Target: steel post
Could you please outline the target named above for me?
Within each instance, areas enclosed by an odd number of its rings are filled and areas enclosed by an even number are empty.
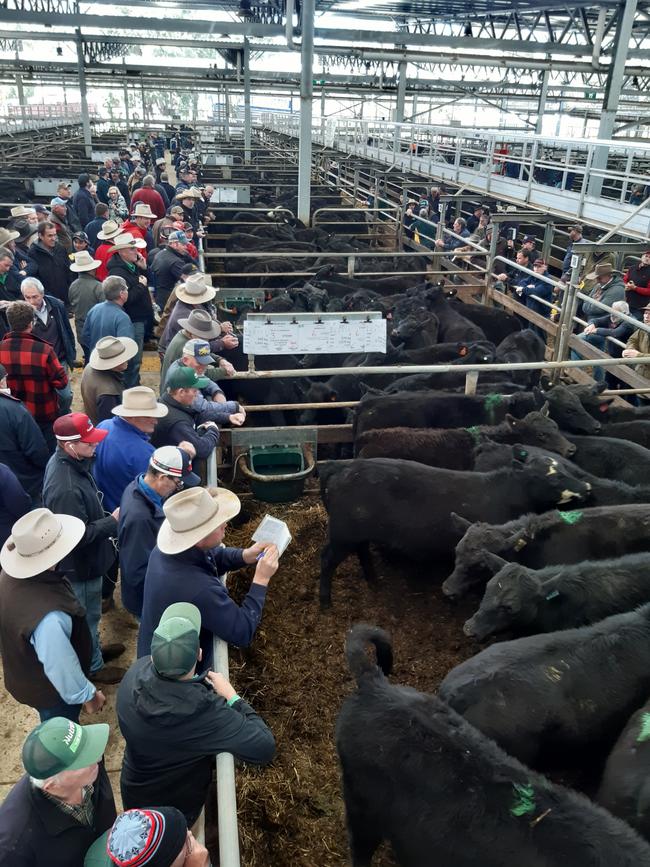
[[[543,119],[545,111],[549,84],[550,71],[547,69],[543,72],[538,107],[538,112],[535,130],[536,134],[542,134]]]
[[[405,99],[406,93],[406,79],[407,65],[406,61],[400,61],[398,68],[398,73],[396,99],[396,104],[394,114],[395,131],[394,140],[394,154],[400,153],[401,129],[400,125],[404,122]]]
[[[250,66],[250,51],[249,40],[245,37],[244,42],[243,62],[244,68],[244,162],[248,165],[251,161],[251,89]]]
[[[313,67],[315,0],[305,0],[302,7],[301,81],[300,94],[300,123],[298,179],[298,217],[305,225],[309,225],[310,219],[310,194],[311,172],[312,135]]]
[[[87,157],[91,157],[92,149],[92,137],[88,107],[86,82],[85,73],[85,63],[81,33],[78,29],[76,32],[77,37],[76,41],[78,68],[78,76],[81,107],[81,115],[85,153]]]

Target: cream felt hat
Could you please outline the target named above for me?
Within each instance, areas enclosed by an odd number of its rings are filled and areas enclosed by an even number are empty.
[[[12,218],[28,217],[36,213],[35,209],[24,205],[11,207],[10,212]]]
[[[175,289],[176,297],[183,302],[193,305],[198,305],[213,300],[217,292],[216,288],[211,285],[211,280],[210,276],[202,272],[195,272],[187,277],[185,281],[178,284]]]
[[[121,226],[116,220],[108,220],[102,224],[102,229],[97,234],[97,238],[104,240],[112,239],[122,233]]]
[[[129,216],[133,217],[146,217],[150,219],[157,219],[157,215],[151,211],[150,207],[147,203],[141,202],[137,202],[134,209]]]
[[[229,521],[239,513],[241,506],[239,498],[229,490],[220,487],[213,497],[206,488],[191,488],[174,495],[165,501],[163,508],[166,517],[158,533],[157,544],[161,552],[167,554],[178,554],[191,548],[222,524]]]
[[[112,409],[114,415],[126,418],[133,417],[143,417],[160,418],[165,417],[168,413],[168,407],[157,401],[154,391],[150,388],[145,386],[137,386],[130,389],[125,390],[122,395],[122,403]]]
[[[136,355],[138,351],[138,345],[136,341],[127,337],[119,337],[107,336],[100,339],[91,353],[89,361],[90,367],[96,370],[110,370],[123,363],[128,361]]]
[[[85,533],[85,523],[72,515],[54,514],[48,509],[38,507],[22,517],[13,525],[11,534],[0,551],[0,564],[5,572],[16,579],[25,579],[38,575],[54,566],[70,554],[80,541]]]
[[[97,268],[102,264],[100,260],[95,259],[85,250],[83,250],[74,254],[74,260],[70,266],[70,270],[74,272],[83,272],[93,270]]]
[[[139,249],[144,249],[146,246],[146,241],[139,237],[135,237],[129,232],[117,235],[113,240],[113,245],[116,250]]]

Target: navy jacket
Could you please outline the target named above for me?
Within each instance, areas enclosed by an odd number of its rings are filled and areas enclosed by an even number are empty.
[[[208,457],[219,443],[220,435],[218,429],[214,427],[197,429],[196,425],[200,420],[202,413],[191,406],[185,406],[179,403],[167,392],[159,401],[168,407],[168,414],[159,420],[151,439],[154,449],[168,444],[177,446],[180,442],[189,441],[196,448],[196,460],[204,459]]]
[[[75,339],[64,304],[57,298],[46,294],[44,297],[49,309],[49,311],[56,323],[58,331],[62,338],[65,349],[65,357],[58,360],[62,363],[66,363],[71,369],[76,357],[76,348]]]
[[[162,508],[151,500],[141,488],[138,477],[127,486],[121,498],[118,530],[122,601],[125,608],[139,619],[142,613],[144,584],[150,554],[156,544],[157,535],[165,517]]]
[[[14,523],[31,509],[31,496],[26,492],[13,472],[6,464],[0,463],[0,548],[11,534],[11,529]]]
[[[107,218],[95,218],[85,226],[84,232],[85,231],[89,239],[89,246],[94,250],[98,245],[98,240],[97,235]]]
[[[198,680],[169,680],[158,675],[150,659],[146,657],[137,660],[128,670],[118,689],[116,709],[120,728],[126,743],[120,781],[124,810],[158,804],[176,807],[184,813],[189,827],[193,825],[203,807],[211,781],[215,755],[220,752],[231,752],[238,759],[255,764],[264,764],[272,760],[275,750],[273,735],[263,721],[245,701],[239,698],[230,708],[224,699],[215,693],[210,685]]]
[[[92,798],[95,806],[93,824],[89,827],[81,824],[63,812],[40,791],[32,787],[28,775],[23,776],[11,790],[0,808],[0,864],[15,867],[83,867],[85,854],[92,843],[111,827],[116,817],[115,805],[111,785],[104,767],[101,762]]]
[[[0,461],[7,465],[13,472],[22,486],[35,502],[39,499],[42,487],[44,473],[49,457],[49,451],[42,433],[34,419],[19,399],[0,393]]]
[[[198,606],[202,616],[201,646],[203,650],[202,670],[206,670],[211,666],[213,634],[234,645],[244,647],[250,644],[261,619],[267,588],[253,583],[240,607],[230,598],[226,588],[218,576],[245,565],[240,548],[219,547],[210,552],[203,551],[195,547],[176,555],[164,555],[156,545],[151,553],[145,579],[143,608],[137,648],[138,657],[150,655],[152,635],[165,609],[174,602],[185,601]]]
[[[85,226],[95,218],[95,207],[96,201],[87,188],[80,187],[73,196],[72,205],[79,219],[81,226]]]
[[[533,277],[527,277],[527,279],[520,281],[519,285],[523,288],[523,296],[524,302],[527,307],[545,318],[549,318],[551,309],[530,296],[534,295],[549,302],[553,302],[553,286],[545,281],[537,279]]]

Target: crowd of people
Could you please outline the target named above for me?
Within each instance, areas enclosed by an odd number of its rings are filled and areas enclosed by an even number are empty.
[[[218,322],[210,277],[201,270],[191,235],[200,236],[212,191],[198,188],[195,167],[177,159],[178,182],[169,199],[164,156],[139,169],[153,149],[126,151],[78,179],[78,190],[62,183],[48,210],[39,204],[13,207],[8,225],[0,230],[0,562],[0,641],[5,687],[15,700],[37,711],[41,722],[23,743],[23,775],[0,807],[0,862],[25,867],[71,867],[100,864],[205,867],[209,855],[190,833],[205,803],[215,753],[227,750],[243,761],[263,765],[273,758],[276,743],[267,725],[224,676],[212,671],[212,643],[215,636],[242,647],[251,643],[260,622],[270,579],[278,568],[278,548],[266,541],[241,549],[223,545],[228,524],[240,511],[240,501],[230,490],[206,488],[191,463],[209,457],[219,442],[220,426],[245,424],[244,407],[226,399],[218,381],[235,373],[227,354],[239,345],[231,324]],[[104,708],[106,684],[117,684],[117,718],[126,749],[119,782],[124,812],[118,816],[103,758],[109,736],[108,725],[79,725],[80,713],[95,714]],[[138,631],[136,660],[129,666],[124,643],[102,640],[102,621],[112,606],[118,575],[122,602]],[[240,606],[231,599],[222,578],[231,569],[252,568],[250,589]],[[157,349],[161,363],[160,393],[140,381],[143,348]],[[73,411],[73,370],[84,367],[78,382],[81,411]]]

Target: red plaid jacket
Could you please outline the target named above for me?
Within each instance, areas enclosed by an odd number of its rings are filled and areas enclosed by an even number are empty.
[[[64,387],[68,381],[67,374],[58,359],[51,344],[29,333],[9,331],[0,343],[0,363],[7,369],[7,382],[13,396],[21,400],[37,422],[50,422],[56,419],[58,412],[58,397],[55,389]]]

